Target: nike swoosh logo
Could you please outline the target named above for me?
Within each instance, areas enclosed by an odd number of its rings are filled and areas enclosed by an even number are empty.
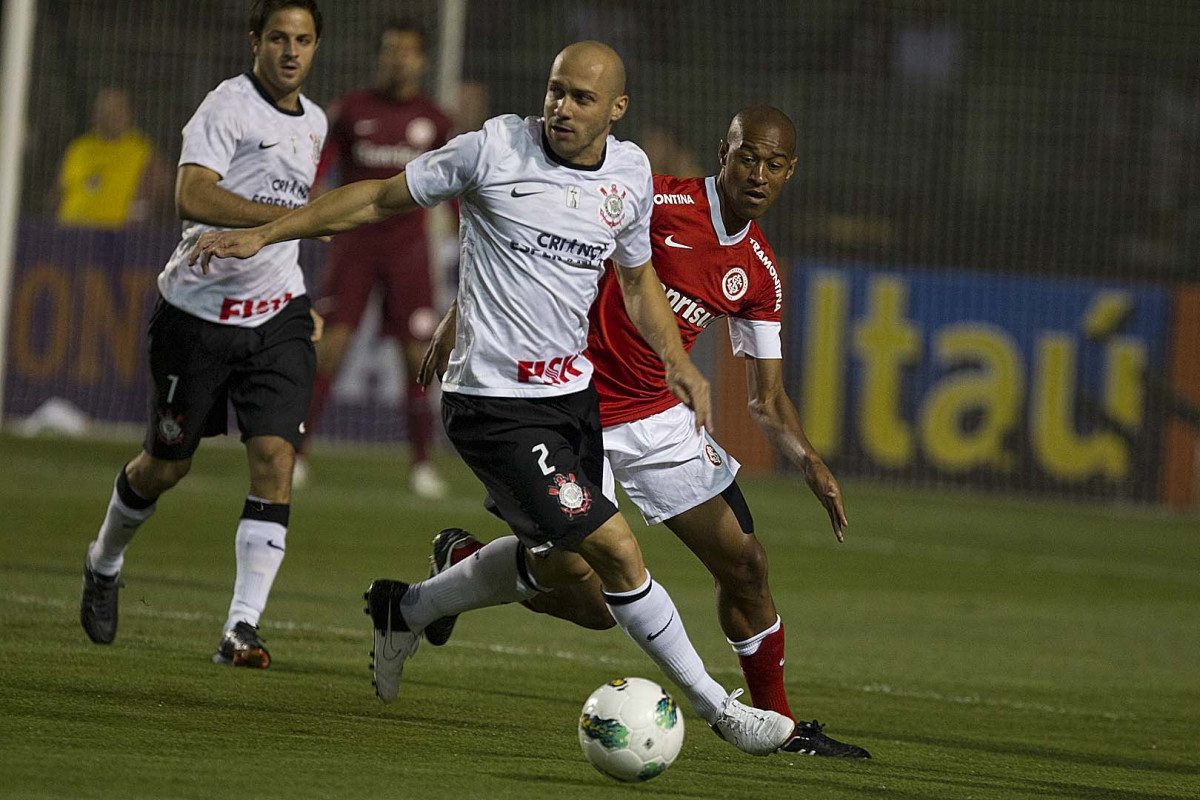
[[[674,242],[673,235],[668,235],[664,241],[665,244],[670,247],[682,249],[693,249],[692,247],[675,241]]]
[[[540,189],[535,191],[519,192],[515,186],[511,191],[511,197],[516,198],[524,197],[539,194],[545,192],[545,189]]]
[[[279,142],[272,143],[268,144],[264,142],[260,142],[259,149],[268,149],[275,146],[279,144]]]
[[[652,641],[662,634],[670,625],[674,618],[674,610],[671,616],[666,624],[657,632],[647,636],[647,641]]]
[[[383,655],[384,659],[389,661],[393,660],[402,654],[402,649],[394,644],[392,638],[393,634],[392,625],[392,611],[390,601],[389,606],[385,634],[383,644]]]
[[[285,548],[278,545],[273,542],[273,540],[268,540],[267,546],[281,551],[285,551]]]

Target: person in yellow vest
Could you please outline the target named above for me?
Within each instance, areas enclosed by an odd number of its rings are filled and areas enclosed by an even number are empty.
[[[71,141],[64,154],[58,182],[59,201],[57,219],[61,226],[114,230],[142,220],[146,217],[150,200],[163,193],[166,185],[161,164],[150,141],[131,124],[130,100],[127,91],[109,86],[98,92],[93,109],[93,126],[88,132]]]

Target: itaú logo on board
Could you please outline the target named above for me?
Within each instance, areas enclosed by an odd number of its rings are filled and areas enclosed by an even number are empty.
[[[1029,277],[828,269],[816,269],[806,273],[804,307],[797,313],[803,324],[800,400],[806,434],[822,455],[852,452],[889,471],[928,470],[966,477],[1035,475],[1064,484],[1129,481],[1140,461],[1138,435],[1148,427],[1147,375],[1166,342],[1159,323],[1167,308],[1163,293],[1135,288],[1115,289],[1082,281],[1046,280],[1031,287]]]

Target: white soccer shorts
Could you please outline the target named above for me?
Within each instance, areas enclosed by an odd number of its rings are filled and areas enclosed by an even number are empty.
[[[606,427],[603,431],[605,455],[603,489],[605,496],[616,504],[615,482],[619,482],[630,498],[639,508],[647,525],[654,525],[693,508],[720,494],[733,482],[740,464],[723,450],[704,430],[695,431],[695,414],[682,403],[667,410],[643,419]]]

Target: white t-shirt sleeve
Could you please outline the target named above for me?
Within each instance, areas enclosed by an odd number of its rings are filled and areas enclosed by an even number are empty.
[[[652,253],[650,235],[650,228],[654,194],[653,179],[647,158],[642,156],[645,165],[644,174],[644,184],[639,187],[634,204],[631,221],[616,235],[615,248],[611,257],[615,264],[629,268],[638,267],[651,260]]]
[[[179,165],[194,164],[216,171],[222,178],[226,176],[242,136],[242,120],[224,103],[217,99],[216,94],[210,93],[184,127],[182,133],[182,148]]]
[[[467,192],[479,186],[484,166],[483,154],[490,136],[490,121],[483,129],[462,134],[452,139],[442,147],[425,153],[407,164],[405,172],[410,194],[419,205],[427,208]]]
[[[758,359],[782,359],[781,323],[776,321],[754,320],[730,317],[728,323],[730,340],[734,357],[748,356]]]

